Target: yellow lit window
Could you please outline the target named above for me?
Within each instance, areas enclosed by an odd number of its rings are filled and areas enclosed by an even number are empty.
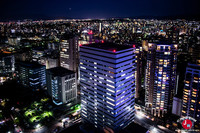
[[[186,113],[186,111],[182,110],[182,113]]]
[[[188,84],[189,84],[189,81],[184,81]]]

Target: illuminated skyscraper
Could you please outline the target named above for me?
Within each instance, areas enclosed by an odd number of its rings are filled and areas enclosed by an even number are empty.
[[[72,103],[76,102],[77,94],[77,89],[76,76],[75,72],[69,70],[61,67],[56,67],[54,68],[48,69],[46,73],[47,73],[47,87],[48,93],[52,98],[53,102],[57,105],[59,105],[67,103]]]
[[[150,107],[152,110],[152,114],[156,116],[162,117],[165,113],[170,112],[172,109],[172,105],[173,97],[175,93],[176,74],[177,56],[177,45],[175,44],[153,44],[149,43],[149,49],[147,57],[146,78],[145,88],[146,90],[146,96],[145,98],[147,107]]]
[[[60,66],[75,72],[79,71],[78,70],[78,63],[79,65],[78,58],[78,37],[77,37],[73,35],[66,34],[63,36],[63,40],[61,41],[60,48]]]
[[[80,51],[80,78],[81,92],[82,118],[85,123],[89,123],[100,129],[110,128],[114,131],[118,132],[117,131],[125,127],[129,124],[134,120],[135,108],[134,110],[135,96],[135,48],[132,46],[125,46],[114,44],[106,43],[101,44],[92,44],[81,46]]]
[[[145,75],[145,80],[144,85],[145,83],[144,87],[145,85],[145,103],[146,107],[151,108],[153,103],[153,98],[154,82],[155,66],[155,62],[156,48],[156,44],[149,43],[148,46],[147,61]]]
[[[182,117],[189,116],[197,120],[196,124],[195,122],[195,127],[198,128],[200,127],[200,65],[192,64],[188,64],[188,67],[186,68],[185,83],[184,89],[183,92],[183,96],[182,113]]]

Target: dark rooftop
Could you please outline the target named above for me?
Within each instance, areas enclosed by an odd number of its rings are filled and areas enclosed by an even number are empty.
[[[39,64],[36,62],[17,62],[18,65],[29,68],[35,69],[39,68],[44,67],[46,66]]]
[[[102,49],[115,52],[131,48],[134,48],[135,47],[134,43],[133,45],[121,45],[113,43],[106,42],[104,43],[96,43],[85,45],[82,46],[92,47],[95,48]]]
[[[56,67],[54,68],[49,69],[46,71],[50,71],[54,76],[62,76],[60,77],[65,76],[71,74],[72,74],[76,73],[72,71],[62,67]]]

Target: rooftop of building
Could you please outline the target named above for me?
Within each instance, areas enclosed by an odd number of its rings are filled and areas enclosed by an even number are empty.
[[[74,74],[75,72],[72,71],[62,67],[56,67],[46,70],[49,71],[55,76],[61,76],[62,77],[70,74]]]
[[[131,45],[121,45],[113,43],[107,42],[103,42],[105,43],[94,43],[86,45],[83,46],[85,46],[95,48],[106,50],[115,52],[117,51],[126,50],[124,49],[134,48],[135,46],[135,44]]]
[[[40,64],[36,62],[17,62],[18,65],[29,68],[35,69],[43,67],[45,67],[45,66]]]

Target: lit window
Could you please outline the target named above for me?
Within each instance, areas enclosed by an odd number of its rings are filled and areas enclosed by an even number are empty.
[[[81,66],[79,67],[86,70],[86,68]]]

